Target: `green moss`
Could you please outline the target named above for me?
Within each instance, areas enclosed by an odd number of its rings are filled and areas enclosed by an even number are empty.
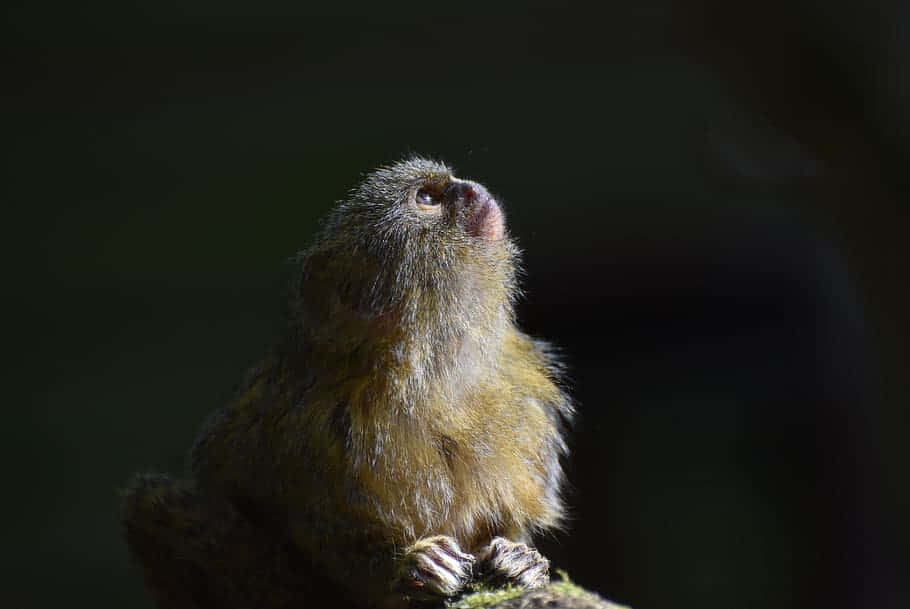
[[[475,591],[446,603],[446,609],[482,609],[486,607],[490,607],[504,601],[510,600],[522,595],[526,590],[510,586],[494,589],[481,586]]]
[[[586,598],[592,596],[589,592],[567,580],[562,582],[558,582],[550,584],[549,589],[559,594],[574,598]]]
[[[447,602],[445,605],[445,609],[489,609],[496,606],[500,603],[514,599],[528,593],[526,590],[509,586],[504,588],[492,588],[481,585],[475,587],[472,592]],[[553,582],[541,590],[549,592],[557,597],[589,600],[594,604],[600,603],[605,604],[612,609],[627,609],[629,608],[611,603],[572,583],[567,573],[562,570],[555,570],[561,581]]]

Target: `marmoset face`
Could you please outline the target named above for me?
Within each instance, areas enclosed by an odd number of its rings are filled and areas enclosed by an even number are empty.
[[[457,227],[470,237],[491,241],[502,239],[504,234],[504,216],[498,203],[483,186],[475,182],[459,179],[449,175],[445,176],[435,175],[428,179],[419,179],[410,187],[408,194],[409,207],[414,209],[422,222],[443,222],[448,225]]]
[[[505,238],[505,219],[500,205],[481,184],[455,177],[449,168],[442,164],[421,159],[414,159],[371,173],[353,194],[351,204],[368,209],[374,214],[381,209],[383,216],[377,219],[376,228],[394,233],[403,230],[418,232],[423,239],[437,233],[440,242],[457,242],[463,240],[492,243]]]

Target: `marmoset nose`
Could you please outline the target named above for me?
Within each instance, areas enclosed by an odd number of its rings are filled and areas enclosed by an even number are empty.
[[[474,187],[470,184],[465,182],[452,182],[444,191],[444,196],[447,203],[455,207],[456,209],[461,208],[470,203],[476,198],[477,194]]]

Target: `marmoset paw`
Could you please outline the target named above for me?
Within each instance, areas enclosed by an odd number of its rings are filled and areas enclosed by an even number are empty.
[[[408,548],[400,561],[393,587],[397,591],[413,599],[429,599],[452,596],[460,592],[471,579],[475,558],[471,555],[463,552],[453,538],[446,536],[434,536],[419,540]]]
[[[536,550],[523,543],[511,541],[502,537],[495,537],[478,555],[478,564],[477,573],[478,579],[496,585],[503,585],[510,584],[529,589],[539,588],[549,583],[549,561]]]

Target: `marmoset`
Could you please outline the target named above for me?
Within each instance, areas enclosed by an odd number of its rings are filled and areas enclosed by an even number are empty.
[[[127,542],[160,606],[171,608],[256,608],[338,606],[339,594],[359,606],[400,606],[411,600],[440,600],[457,594],[478,581],[535,588],[547,583],[549,562],[531,546],[533,535],[559,527],[564,518],[562,458],[567,454],[565,431],[574,411],[563,385],[561,365],[548,344],[522,333],[515,321],[519,251],[507,233],[502,207],[480,183],[457,178],[444,164],[413,157],[370,173],[330,214],[312,245],[295,258],[285,334],[269,355],[246,376],[233,399],[207,421],[190,452],[191,474],[184,480],[146,473],[136,475],[124,492],[123,520]]]

